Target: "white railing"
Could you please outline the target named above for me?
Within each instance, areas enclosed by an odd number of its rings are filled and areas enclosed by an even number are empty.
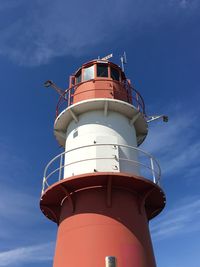
[[[161,170],[159,164],[155,158],[150,154],[138,148],[126,145],[116,144],[94,144],[90,145],[87,145],[71,149],[63,152],[58,155],[51,160],[45,167],[43,180],[42,195],[46,189],[51,185],[58,181],[68,177],[64,177],[64,169],[71,166],[71,165],[76,164],[82,162],[91,161],[110,160],[112,159],[118,161],[119,165],[125,162],[132,165],[134,169],[139,169],[139,175],[151,180],[156,184],[160,185]],[[78,156],[80,152],[81,154],[81,149],[92,147],[99,147],[99,146],[103,147],[107,146],[111,146],[115,148],[122,149],[127,149],[131,151],[134,151],[134,155],[138,155],[132,158],[128,157],[123,157],[119,152],[119,157],[113,156],[113,158],[109,157],[94,157],[84,158],[78,159],[67,164],[64,163],[64,159],[68,156],[69,152],[76,151]],[[134,171],[127,171],[123,169],[121,172],[130,173],[135,174]],[[138,172],[135,172],[136,173],[138,176]],[[120,153],[123,154],[125,153]]]

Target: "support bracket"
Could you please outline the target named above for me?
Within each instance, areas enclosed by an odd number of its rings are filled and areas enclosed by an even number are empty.
[[[112,205],[112,177],[108,177],[107,184],[107,192],[106,201],[107,207],[111,207]]]
[[[72,117],[75,121],[77,124],[78,122],[79,121],[77,115],[71,110],[73,109],[69,109],[69,111]]]
[[[131,126],[133,124],[134,124],[139,117],[140,116],[140,112],[139,112],[137,113],[136,113],[130,121]]]
[[[66,134],[62,131],[54,130],[58,136],[66,140]]]
[[[105,101],[104,106],[104,116],[107,116],[108,114],[108,101]]]
[[[69,192],[65,186],[61,184],[60,186],[63,191],[66,195],[62,200],[61,202],[61,206],[62,204],[65,200],[67,198],[68,201],[71,209],[71,212],[74,213],[74,209],[75,209],[73,201],[71,196]]]

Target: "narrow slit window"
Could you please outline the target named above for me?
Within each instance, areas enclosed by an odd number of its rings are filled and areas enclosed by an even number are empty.
[[[120,77],[119,72],[117,69],[111,67],[111,77],[114,81],[115,80],[119,81]]]
[[[108,77],[108,65],[106,64],[97,64],[97,77]]]
[[[94,79],[94,65],[91,66],[86,68],[84,68],[83,79],[85,81],[92,79]]]

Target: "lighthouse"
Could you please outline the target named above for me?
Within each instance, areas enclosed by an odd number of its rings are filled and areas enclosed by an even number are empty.
[[[156,267],[152,244],[148,225],[149,221],[160,213],[165,205],[165,195],[160,185],[160,168],[156,159],[150,154],[140,148],[148,133],[148,121],[145,109],[145,103],[140,93],[134,88],[124,72],[124,69],[113,63],[107,58],[91,60],[84,64],[70,77],[69,88],[63,91],[56,86],[52,81],[48,81],[45,85],[54,87],[60,95],[56,109],[56,116],[54,124],[54,135],[59,145],[63,147],[64,151],[52,159],[45,168],[44,172],[42,192],[40,202],[41,210],[46,217],[56,223],[58,227],[57,237],[53,267]]]

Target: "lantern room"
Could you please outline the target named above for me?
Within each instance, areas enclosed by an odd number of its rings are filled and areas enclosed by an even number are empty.
[[[70,77],[70,88],[74,88],[70,92],[73,97],[73,102],[69,104],[74,104],[78,102],[86,99],[97,98],[108,98],[121,100],[126,102],[131,103],[131,92],[128,85],[128,82],[124,73],[119,66],[113,63],[106,60],[93,60],[82,65],[82,67],[77,70],[74,75]]]

